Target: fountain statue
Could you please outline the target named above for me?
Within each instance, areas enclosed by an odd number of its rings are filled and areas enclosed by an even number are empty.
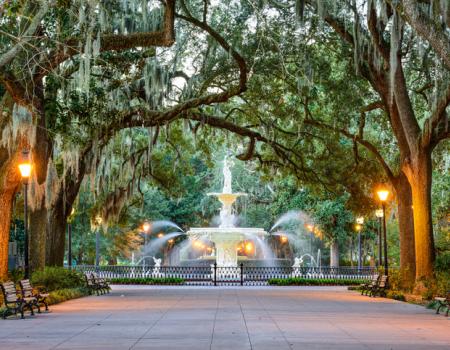
[[[161,258],[157,258],[153,257],[154,262],[154,266],[152,272],[152,276],[155,277],[160,277],[161,274],[160,271],[162,259]]]
[[[232,193],[232,177],[231,168],[232,164],[226,156],[223,163],[223,171],[224,181],[222,193],[208,193],[208,195],[217,197],[222,204],[220,212],[220,223],[219,227],[198,228],[191,228],[187,233],[190,240],[209,241],[215,243],[216,261],[217,265],[221,267],[237,267],[238,251],[237,253],[239,243],[246,240],[255,240],[261,244],[265,244],[262,239],[268,233],[261,228],[241,228],[235,226],[235,217],[233,214],[233,205],[238,197],[248,195],[245,193]]]
[[[295,257],[294,259],[294,263],[292,266],[292,277],[300,277],[302,276],[301,269],[303,262],[303,258],[301,257]]]

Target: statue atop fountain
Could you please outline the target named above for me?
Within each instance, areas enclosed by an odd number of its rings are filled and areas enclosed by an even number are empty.
[[[232,192],[232,176],[230,168],[230,164],[231,166],[234,165],[230,162],[229,162],[227,157],[225,157],[224,162],[223,170],[224,180],[223,193],[226,193],[231,194]]]

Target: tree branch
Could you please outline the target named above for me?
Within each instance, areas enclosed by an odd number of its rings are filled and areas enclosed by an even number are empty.
[[[175,11],[175,6],[176,0],[167,0],[165,6],[164,21],[162,30],[153,32],[135,33],[125,35],[119,34],[110,34],[102,35],[100,39],[101,43],[100,52],[116,50],[114,51],[122,51],[133,48],[140,47],[155,47],[153,46],[167,47],[171,46],[175,41],[175,31],[174,27]],[[52,52],[42,60],[40,67],[35,75],[35,79],[40,80],[50,71],[66,60],[73,56],[80,54],[79,48],[80,38],[70,38],[60,47]]]
[[[390,180],[393,180],[395,176],[389,166],[386,162],[383,157],[378,150],[375,145],[368,141],[361,138],[357,135],[352,134],[345,130],[345,129],[333,127],[333,126],[323,123],[310,119],[306,119],[305,122],[307,124],[319,127],[325,129],[333,131],[338,132],[348,138],[357,142],[363,146],[373,154],[380,164]]]

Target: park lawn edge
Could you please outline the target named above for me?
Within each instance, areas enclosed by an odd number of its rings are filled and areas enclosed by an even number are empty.
[[[49,292],[49,295],[46,300],[48,303],[48,305],[55,305],[67,301],[84,297],[90,295],[89,290],[84,287],[77,287],[75,288],[66,288]],[[0,306],[0,314],[2,314],[7,308]]]

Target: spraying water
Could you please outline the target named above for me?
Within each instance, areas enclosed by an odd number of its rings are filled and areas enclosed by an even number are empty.
[[[298,210],[291,210],[293,211],[289,211],[281,216],[275,223],[269,231],[270,232],[271,232],[276,228],[282,225],[285,225],[291,223],[296,223],[303,224],[307,223],[312,222],[311,217],[310,219],[309,215],[302,211]]]
[[[158,220],[160,221],[155,221],[151,222],[151,232],[156,232],[168,227],[172,227],[181,232],[184,232],[184,230],[178,226],[178,225],[173,222],[166,220]]]
[[[151,240],[144,248],[143,254],[146,255],[153,254],[154,252],[158,252],[169,240],[179,236],[184,235],[184,233],[182,232],[175,232],[164,235],[163,237],[162,237]]]

